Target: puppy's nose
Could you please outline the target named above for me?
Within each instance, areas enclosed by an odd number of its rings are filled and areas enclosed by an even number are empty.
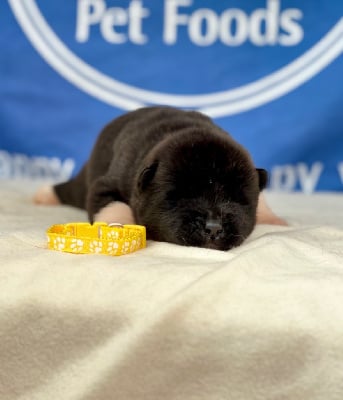
[[[222,225],[220,221],[216,219],[208,219],[206,222],[205,228],[205,232],[209,239],[213,241],[220,238],[220,237],[223,232],[223,230]]]

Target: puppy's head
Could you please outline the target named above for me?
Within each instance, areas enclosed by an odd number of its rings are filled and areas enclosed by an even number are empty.
[[[146,225],[149,239],[169,242],[187,246],[193,246],[227,250],[241,244],[253,230],[256,222],[256,211],[259,193],[266,185],[267,175],[265,170],[255,169],[248,154],[235,142],[216,137],[196,137],[179,140],[172,139],[160,145],[148,159],[147,163],[137,176],[132,205],[137,223]]]

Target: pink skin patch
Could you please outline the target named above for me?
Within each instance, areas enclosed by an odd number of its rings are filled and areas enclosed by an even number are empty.
[[[257,216],[257,224],[261,224],[280,225],[286,226],[288,225],[286,221],[280,218],[276,215],[273,212],[269,207],[266,202],[265,196],[262,192],[259,196],[257,211],[256,218]]]
[[[58,198],[53,189],[51,185],[46,185],[41,187],[40,187],[33,197],[33,201],[35,204],[48,205],[57,205],[61,204]]]
[[[96,222],[104,222],[108,224],[113,223],[119,223],[124,225],[127,224],[135,224],[134,217],[131,208],[126,204],[122,202],[116,201],[118,202],[110,202],[107,206],[103,208],[95,215],[94,220]]]

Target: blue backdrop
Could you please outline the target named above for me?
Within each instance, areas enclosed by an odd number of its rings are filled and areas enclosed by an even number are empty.
[[[39,178],[66,179],[76,173],[88,156],[97,134],[108,121],[128,110],[150,104],[165,104],[200,110],[206,113],[250,150],[257,165],[270,171],[270,188],[281,190],[301,190],[309,193],[318,190],[343,191],[343,0],[294,1],[289,0],[78,0],[63,2],[56,0],[9,0],[0,3],[0,178]]]

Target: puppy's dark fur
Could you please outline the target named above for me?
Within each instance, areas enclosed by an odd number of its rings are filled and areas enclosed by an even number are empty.
[[[165,241],[188,246],[206,247],[226,250],[239,245],[252,231],[256,222],[256,211],[259,193],[266,185],[267,175],[265,170],[255,168],[248,153],[224,131],[213,123],[209,118],[197,112],[180,110],[167,107],[151,107],[137,110],[126,114],[114,120],[104,128],[98,139],[88,162],[74,179],[53,188],[61,202],[86,209],[92,223],[96,213],[111,202],[118,201],[126,203],[132,208],[136,223],[146,225],[148,238],[159,241]]]

